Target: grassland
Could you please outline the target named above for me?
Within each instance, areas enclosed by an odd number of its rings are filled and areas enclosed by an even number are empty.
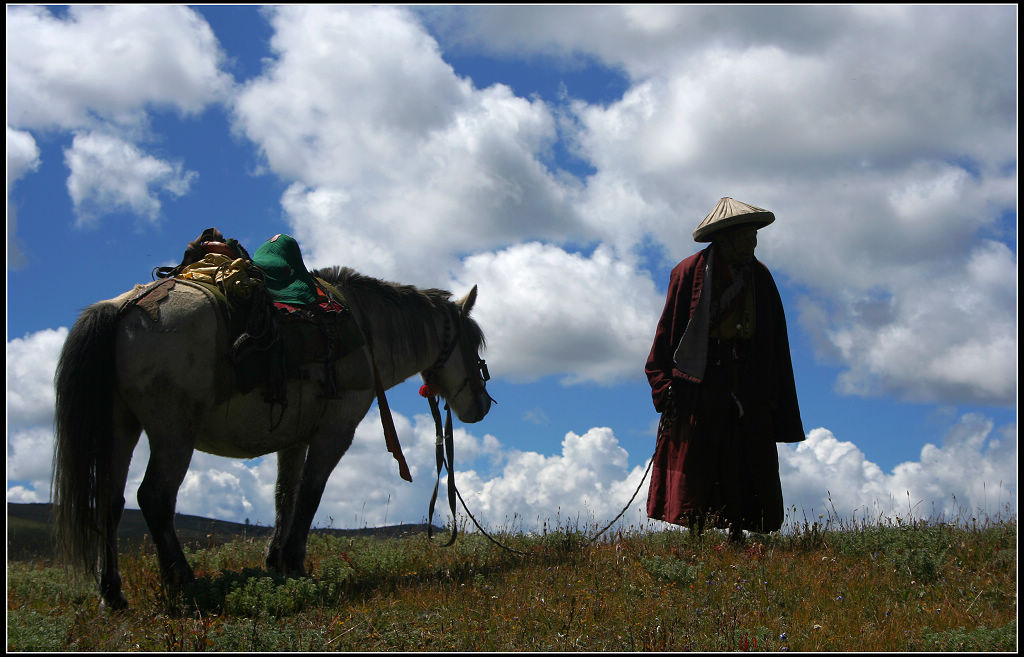
[[[123,555],[122,573],[131,608],[114,614],[100,609],[92,582],[83,577],[68,581],[63,569],[46,561],[8,561],[8,651],[981,651],[1017,651],[1017,526],[1013,520],[949,523],[899,520],[867,525],[846,522],[808,523],[788,533],[749,536],[744,547],[731,547],[719,533],[695,538],[683,529],[658,532],[614,529],[592,543],[579,528],[562,528],[540,534],[506,533],[495,537],[521,554],[508,552],[476,533],[463,534],[452,548],[428,541],[425,535],[403,538],[312,536],[307,554],[312,577],[292,580],[262,570],[263,538],[249,538],[188,550],[198,578],[187,601],[167,601],[161,594],[155,557],[141,546]]]

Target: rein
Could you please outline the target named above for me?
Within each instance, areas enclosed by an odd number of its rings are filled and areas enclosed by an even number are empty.
[[[447,486],[449,505],[453,520],[452,533],[444,547],[450,546],[455,542],[458,531],[455,521],[456,514],[455,503],[456,492],[453,463],[454,455],[454,446],[451,413],[449,405],[445,404],[446,417],[443,432],[440,412],[437,397],[432,395],[427,397],[435,424],[436,436],[435,449],[437,476],[429,505],[428,524],[428,540],[432,538],[433,529],[432,518],[437,497],[442,468],[447,468],[448,474]]]
[[[447,491],[449,506],[452,517],[452,534],[443,547],[453,545],[458,535],[455,500],[458,499],[466,513],[480,532],[489,540],[503,550],[526,557],[528,553],[504,545],[491,536],[480,524],[470,511],[455,484],[454,473],[454,439],[450,405],[446,402],[443,424],[437,396],[430,381],[447,362],[457,346],[461,348],[464,363],[471,363],[466,345],[459,343],[459,317],[453,332],[450,314],[446,313],[444,317],[444,347],[435,362],[422,372],[427,383],[420,390],[420,394],[427,398],[435,425],[435,456],[437,472],[435,484],[429,503],[427,536],[430,541],[433,536],[433,517],[442,470],[447,469]],[[468,385],[474,394],[487,396],[493,403],[497,403],[486,390],[485,384],[490,378],[485,360],[477,358],[477,366],[481,375],[480,384],[468,372],[461,386],[449,397],[454,400]],[[619,520],[632,504],[647,478],[653,464],[652,458],[639,484],[628,502],[615,518],[596,534],[587,540],[588,545],[594,542]]]

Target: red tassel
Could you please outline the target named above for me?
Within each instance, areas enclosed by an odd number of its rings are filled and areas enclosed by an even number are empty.
[[[418,390],[421,397],[427,398],[436,396],[436,392],[431,388],[429,384],[425,384]]]

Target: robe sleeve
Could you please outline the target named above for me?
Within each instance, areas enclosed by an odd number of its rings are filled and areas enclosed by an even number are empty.
[[[805,440],[805,436],[799,409],[784,309],[776,286],[773,279],[769,274],[770,287],[776,312],[775,326],[773,331],[774,341],[774,374],[775,402],[773,412],[773,424],[776,442],[799,442]]]
[[[668,402],[669,390],[673,380],[675,340],[679,338],[689,319],[690,290],[692,286],[692,267],[689,275],[685,275],[677,265],[670,277],[665,306],[657,326],[653,344],[645,367],[645,371],[652,390],[652,397],[655,409],[659,413],[665,412]],[[687,304],[681,308],[680,304]]]

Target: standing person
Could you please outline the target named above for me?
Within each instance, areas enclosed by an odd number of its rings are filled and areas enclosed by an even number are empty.
[[[743,542],[743,531],[767,532],[781,529],[784,513],[776,442],[801,442],[805,437],[798,406],[784,312],[778,290],[768,268],[754,258],[757,230],[775,221],[774,213],[723,197],[693,232],[693,240],[711,245],[680,262],[671,272],[666,302],[645,369],[651,387],[655,409],[661,414],[647,507],[649,517],[686,526],[700,534],[706,526],[728,529],[730,541]]]

